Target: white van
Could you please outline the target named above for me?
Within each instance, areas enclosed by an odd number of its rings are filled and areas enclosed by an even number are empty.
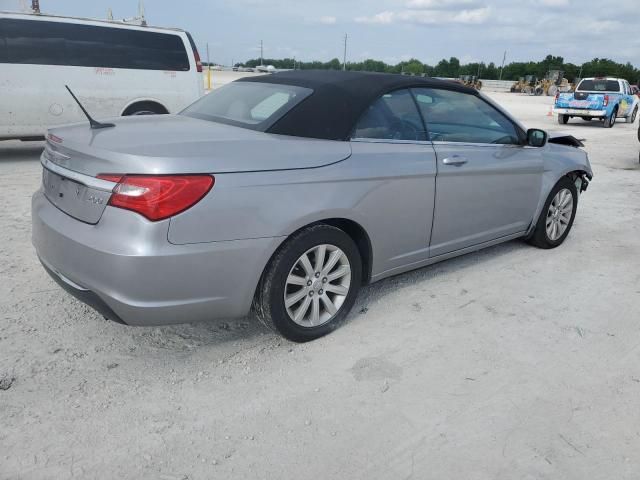
[[[85,117],[65,88],[67,84],[95,119],[126,115],[176,113],[204,94],[199,54],[189,33],[182,30],[129,25],[124,23],[32,14],[0,13],[0,139],[37,139],[42,137],[49,126],[85,121]]]

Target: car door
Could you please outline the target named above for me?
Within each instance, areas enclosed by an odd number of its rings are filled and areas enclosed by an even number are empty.
[[[523,131],[509,118],[481,96],[443,89],[420,88],[413,91],[426,124],[428,138],[432,140],[437,158],[436,192],[433,225],[430,246],[430,256],[435,257],[525,232],[531,224],[540,193],[543,168],[542,151],[524,145]]]
[[[356,123],[351,139],[352,155],[348,162],[348,168],[356,170],[348,172],[359,181],[368,183],[366,192],[354,207],[359,218],[367,222],[366,229],[370,237],[374,254],[372,272],[374,277],[414,265],[428,259],[428,249],[431,231],[435,190],[436,158],[433,146],[426,139],[424,124],[409,89],[402,89],[387,93],[372,103]]]

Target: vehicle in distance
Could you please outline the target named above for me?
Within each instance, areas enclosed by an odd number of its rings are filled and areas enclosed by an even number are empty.
[[[627,123],[634,123],[638,112],[638,100],[627,80],[612,78],[586,78],[582,79],[573,93],[557,93],[555,100],[554,113],[558,115],[558,123],[567,124],[570,118],[578,117],[590,122],[593,118],[601,120],[605,128],[612,128],[618,118],[625,118]]]
[[[83,124],[50,130],[42,158],[44,181],[32,200],[33,242],[44,267],[61,286],[114,320],[133,325],[154,325],[246,316],[252,309],[262,321],[293,341],[311,340],[332,331],[347,317],[361,285],[516,238],[525,238],[541,248],[554,248],[564,241],[572,227],[580,194],[593,174],[586,154],[573,137],[549,138],[543,130],[527,130],[500,107],[476,90],[456,83],[412,76],[332,71],[287,71],[268,76],[242,78],[214,91],[177,115],[113,119],[115,127],[93,130]]]
[[[2,88],[2,100],[0,104],[0,139],[42,139],[48,127],[84,120],[84,116],[63,86],[67,83],[76,94],[84,98],[85,107],[98,117],[109,117],[148,114],[175,113],[192,103],[204,93],[199,55],[190,35],[182,30],[129,25],[119,22],[100,21],[44,15],[0,13],[0,84]]]

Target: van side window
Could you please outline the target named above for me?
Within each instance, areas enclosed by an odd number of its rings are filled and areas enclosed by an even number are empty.
[[[55,65],[133,69],[186,71],[190,69],[188,56],[182,38],[174,34],[145,31],[118,27],[105,27],[71,23],[13,19],[2,19],[0,23],[0,31],[6,44],[7,58],[3,60],[0,42],[0,63]]]
[[[3,30],[3,22],[4,21],[0,20],[0,63],[6,63],[7,61],[7,57],[6,42]]]

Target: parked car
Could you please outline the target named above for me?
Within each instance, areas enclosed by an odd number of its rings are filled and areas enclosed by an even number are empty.
[[[205,93],[200,73],[202,68],[197,50],[190,34],[182,30],[129,25],[122,23],[43,15],[0,13],[0,82],[2,99],[0,103],[0,139],[33,139],[44,138],[47,127],[80,121],[85,118],[63,86],[67,83],[74,92],[84,98],[85,106],[97,116],[105,117],[168,113],[177,113]]]
[[[632,93],[631,87],[625,79],[607,78],[602,78],[586,78],[580,81],[574,93],[557,93],[555,100],[554,113],[558,115],[558,123],[567,124],[570,118],[579,117],[586,121],[590,121],[595,118],[602,120],[604,128],[612,128],[618,118],[625,118],[626,123],[634,123],[638,112],[639,98]]]
[[[632,94],[637,96],[640,97],[640,88],[636,85],[631,85],[631,92]]]
[[[241,79],[212,92],[177,115],[115,119],[111,128],[90,129],[86,124],[50,129],[43,157],[43,182],[32,201],[33,242],[44,267],[60,285],[113,320],[133,325],[153,325],[246,316],[252,309],[263,322],[294,341],[310,340],[333,331],[348,315],[361,285],[520,237],[543,249],[562,245],[574,222],[580,192],[585,190],[593,174],[587,156],[574,137],[550,137],[543,130],[525,128],[498,105],[474,89],[456,83],[414,76],[331,71],[291,71]]]

